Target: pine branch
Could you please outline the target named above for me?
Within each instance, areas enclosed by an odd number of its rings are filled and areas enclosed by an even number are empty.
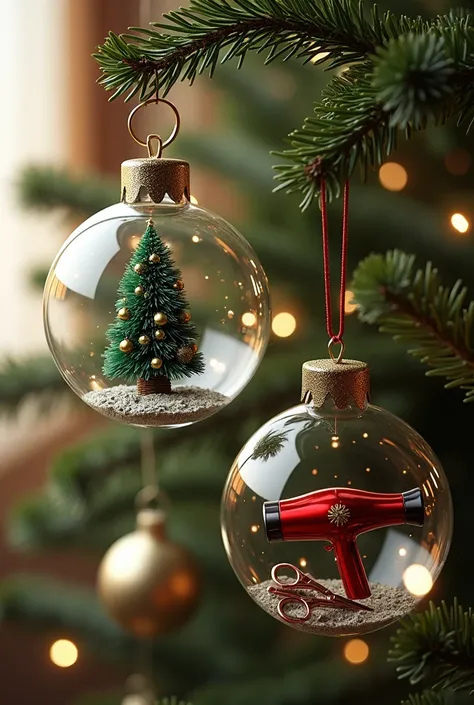
[[[28,166],[20,174],[18,184],[18,191],[22,204],[26,208],[47,211],[54,209],[64,209],[69,217],[82,217],[91,215],[116,202],[119,194],[119,185],[110,183],[102,177],[91,175],[81,177],[73,176],[65,170],[52,167]]]
[[[189,8],[182,8],[164,15],[165,22],[152,24],[155,29],[132,28],[137,34],[118,36],[111,33],[95,55],[103,74],[100,82],[108,90],[113,90],[112,99],[128,92],[127,101],[138,92],[141,100],[154,94],[158,87],[165,95],[179,79],[192,81],[207,69],[213,74],[218,62],[223,63],[237,57],[240,66],[249,51],[267,52],[266,63],[282,56],[286,59],[295,56],[306,61],[321,53],[331,52],[330,66],[361,60],[371,53],[387,36],[374,8],[371,21],[366,20],[362,3],[357,3],[352,0],[331,0],[319,6],[307,0],[191,0]]]
[[[470,608],[466,613],[456,600],[450,608],[443,602],[439,608],[431,602],[428,610],[406,618],[392,639],[393,647],[389,654],[389,661],[397,664],[396,669],[400,679],[407,679],[412,686],[428,681],[437,689],[466,690],[471,692],[474,687],[474,616]],[[430,701],[424,693],[424,699],[419,700],[420,704],[432,705]],[[416,697],[411,700],[414,705],[418,702]]]
[[[408,700],[402,702],[402,705],[448,705],[448,700],[445,692],[439,692],[428,689],[420,693],[414,694],[410,694]]]
[[[218,64],[237,58],[239,68],[250,51],[266,52],[266,62],[294,57],[302,61],[326,62],[329,68],[353,64],[346,77],[333,79],[313,117],[307,119],[302,129],[290,134],[292,148],[282,154],[289,164],[278,167],[279,189],[303,193],[302,207],[306,208],[319,193],[321,176],[327,180],[329,198],[338,195],[340,184],[351,175],[357,162],[361,162],[364,170],[383,161],[396,145],[397,130],[404,129],[406,136],[433,123],[438,124],[455,115],[471,124],[474,120],[474,35],[471,16],[447,15],[426,22],[420,18],[397,17],[389,11],[381,18],[375,5],[367,16],[362,3],[355,0],[329,0],[316,4],[308,0],[191,0],[190,6],[167,14],[162,23],[155,23],[152,29],[135,29],[136,34],[117,36],[111,33],[95,55],[102,71],[101,84],[113,92],[112,99],[127,93],[126,101],[138,93],[143,100],[161,90],[165,95],[178,80],[193,80],[207,69],[212,76]]]
[[[382,255],[371,255],[360,263],[355,273],[351,288],[354,293],[354,301],[359,305],[359,316],[362,321],[378,325],[380,331],[391,334],[395,340],[414,345],[408,352],[430,368],[426,375],[444,377],[447,381],[445,388],[459,387],[466,391],[464,402],[474,401],[474,350],[472,342],[472,328],[474,321],[474,300],[465,306],[467,290],[459,279],[451,288],[442,285],[437,271],[429,262],[423,270],[414,268],[415,257],[396,250]]]

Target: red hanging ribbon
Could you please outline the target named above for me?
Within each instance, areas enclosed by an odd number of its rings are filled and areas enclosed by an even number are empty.
[[[342,240],[341,249],[341,266],[340,283],[339,306],[339,329],[336,335],[334,331],[332,321],[331,289],[330,268],[328,223],[327,212],[327,201],[326,184],[324,178],[321,181],[321,202],[323,257],[326,319],[326,327],[329,338],[329,349],[332,358],[331,345],[336,344],[341,344],[341,351],[337,361],[341,360],[344,343],[343,342],[345,315],[345,304],[347,260],[348,226],[349,202],[349,181],[345,182],[343,198]]]

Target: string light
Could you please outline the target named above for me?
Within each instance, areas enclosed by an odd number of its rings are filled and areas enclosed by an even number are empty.
[[[305,558],[301,558],[299,561],[299,563],[300,567],[305,568],[307,565],[307,560]]]
[[[403,572],[403,581],[406,588],[409,592],[415,596],[421,597],[427,594],[431,589],[433,585],[433,580],[431,575],[427,568],[420,564],[412,564]]]
[[[380,167],[379,174],[379,178],[380,182],[384,188],[390,191],[394,191],[394,192],[403,190],[406,186],[408,181],[408,175],[406,169],[401,165],[395,162],[387,162]]]
[[[349,315],[355,312],[358,308],[357,304],[353,303],[352,300],[354,295],[352,291],[348,290],[345,292],[344,311],[345,315]]]
[[[252,525],[251,528],[251,532],[253,533],[257,533],[259,528],[259,526],[257,525]]]
[[[343,652],[345,660],[354,665],[359,665],[365,662],[369,655],[369,646],[363,639],[350,639],[344,646]]]
[[[68,668],[74,665],[78,659],[78,650],[75,644],[69,640],[61,639],[54,642],[51,646],[49,654],[53,664],[61,668]]]
[[[247,312],[242,315],[241,320],[243,325],[247,327],[253,327],[256,323],[257,320],[255,314],[251,312]]]
[[[197,243],[199,243],[201,239],[200,238],[198,235],[193,235],[191,239],[192,239],[192,242]]]
[[[470,223],[464,215],[460,213],[454,213],[451,217],[451,223],[454,229],[463,234],[467,232],[470,228]]]
[[[272,323],[272,329],[275,334],[279,337],[287,337],[291,336],[294,332],[296,328],[296,321],[295,317],[291,314],[287,312],[281,312],[274,317]]]

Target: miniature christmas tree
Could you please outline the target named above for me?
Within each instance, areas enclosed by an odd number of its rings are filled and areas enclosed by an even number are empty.
[[[159,237],[152,220],[149,220],[146,230],[123,276],[118,289],[119,298],[116,303],[117,320],[108,327],[107,338],[110,343],[104,354],[103,373],[110,378],[120,377],[137,383],[138,394],[171,393],[170,380],[204,372],[203,356],[197,352],[197,331],[192,323],[180,270],[175,267],[168,248]]]

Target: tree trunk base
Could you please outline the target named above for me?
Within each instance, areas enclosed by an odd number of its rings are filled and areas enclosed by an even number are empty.
[[[146,380],[140,377],[137,381],[137,391],[139,395],[162,394],[171,394],[171,384],[169,379],[163,376]]]

